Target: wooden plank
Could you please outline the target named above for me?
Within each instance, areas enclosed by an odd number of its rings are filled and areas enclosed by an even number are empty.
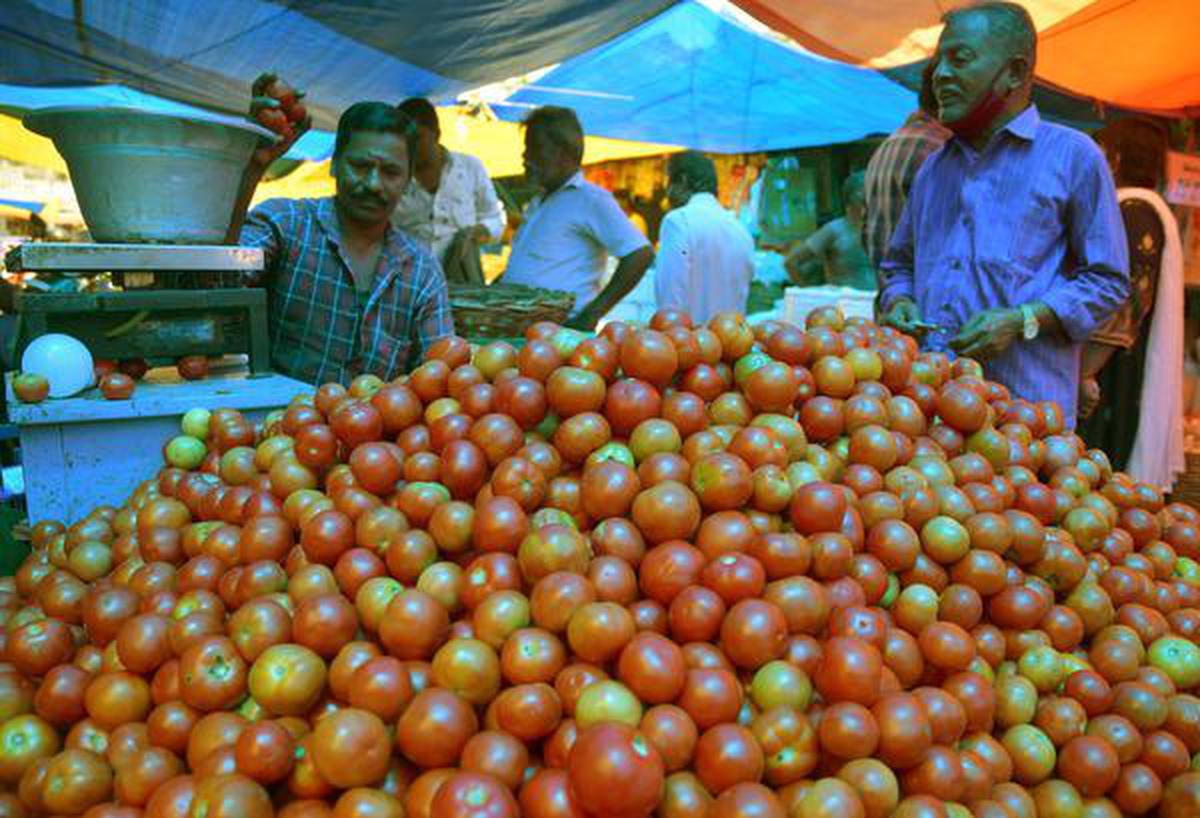
[[[36,337],[47,332],[64,332],[82,340],[96,356],[112,358],[146,357],[160,362],[188,355],[216,356],[231,352],[250,352],[252,371],[257,373],[269,371],[266,294],[262,289],[239,288],[204,290],[146,290],[111,292],[33,294],[24,292],[17,294],[16,313],[25,324],[15,344],[17,356]],[[137,327],[123,329],[117,338],[107,335],[139,313],[145,313]]]
[[[10,422],[22,427],[47,426],[158,417],[178,417],[191,408],[233,408],[241,410],[268,410],[284,406],[299,393],[313,390],[310,385],[278,374],[216,374],[199,381],[182,381],[173,367],[153,370],[139,383],[129,400],[106,401],[94,387],[74,397],[47,400],[37,404],[25,404],[16,400],[11,388],[11,372],[6,378]]]
[[[215,245],[175,245],[39,242],[29,242],[15,247],[6,256],[6,267],[12,271],[53,271],[63,273],[109,271],[151,271],[156,272],[179,271],[255,271],[263,269],[264,259],[261,248]]]
[[[266,305],[266,291],[258,288],[205,290],[133,290],[114,292],[70,293],[19,293],[14,302],[14,309],[27,313],[34,312],[131,311],[162,309],[200,309],[214,307],[249,308]]]
[[[74,521],[99,504],[122,504],[139,483],[153,476],[162,465],[161,446],[179,432],[179,416],[193,407],[237,409],[257,423],[271,410],[285,406],[295,395],[313,390],[307,384],[276,374],[259,376],[227,372],[197,382],[182,381],[172,367],[152,370],[127,401],[106,401],[93,388],[76,397],[26,404],[16,401],[11,389],[11,373],[6,378],[10,420],[19,430],[27,505],[31,521],[50,518]]]

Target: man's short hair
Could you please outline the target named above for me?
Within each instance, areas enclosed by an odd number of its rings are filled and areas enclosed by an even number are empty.
[[[1018,3],[999,0],[986,0],[949,11],[942,18],[944,23],[948,24],[958,17],[973,13],[981,13],[987,17],[989,35],[999,39],[1009,57],[1023,56],[1028,62],[1031,75],[1036,62],[1037,37],[1036,28],[1028,11]]]
[[[842,185],[842,194],[843,208],[853,203],[861,203],[865,201],[865,170],[858,170],[846,177]]]
[[[405,141],[410,167],[414,161],[416,148],[417,132],[415,124],[409,116],[394,106],[387,103],[375,101],[363,101],[352,105],[344,111],[339,119],[333,156],[338,158],[348,144],[353,133],[361,131],[392,133],[402,137]]]
[[[691,191],[716,194],[718,187],[718,181],[715,165],[710,158],[696,151],[689,150],[671,155],[668,159],[668,176],[671,181],[678,179],[684,179]]]
[[[436,133],[440,133],[440,125],[435,106],[428,99],[421,97],[411,97],[401,102],[397,107],[414,121],[417,126],[426,128]]]
[[[526,129],[537,131],[578,162],[582,161],[584,149],[584,134],[576,113],[572,109],[559,106],[542,106],[531,111],[522,122]]]
[[[1116,178],[1117,186],[1133,186],[1155,189],[1160,185],[1163,176],[1167,143],[1166,133],[1156,123],[1143,118],[1131,117],[1111,123],[1095,133],[1093,138],[1110,154],[1116,154],[1118,158]]]

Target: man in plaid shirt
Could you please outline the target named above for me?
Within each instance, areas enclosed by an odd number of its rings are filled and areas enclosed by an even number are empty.
[[[944,144],[952,133],[929,112],[936,111],[936,101],[933,97],[929,77],[926,73],[920,91],[920,107],[876,149],[867,166],[864,181],[866,216],[863,232],[864,246],[873,267],[877,270],[885,255],[893,233],[903,211],[914,179],[923,162]],[[883,280],[878,280],[878,286],[882,289]]]
[[[250,163],[231,231],[241,245],[263,248],[265,265],[261,283],[267,290],[272,365],[278,372],[309,383],[345,382],[359,374],[372,373],[388,381],[405,372],[431,343],[454,332],[444,274],[430,251],[390,224],[390,217],[410,178],[417,130],[409,118],[393,106],[380,102],[360,102],[345,110],[339,121],[331,170],[336,182],[336,196],[319,199],[272,199],[257,206],[241,224],[250,195],[268,164],[288,149],[294,138],[258,154]],[[271,104],[257,95],[255,105]]]

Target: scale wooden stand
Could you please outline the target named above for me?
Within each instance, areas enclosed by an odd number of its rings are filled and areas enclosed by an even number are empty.
[[[312,386],[270,371],[265,290],[241,285],[247,275],[263,269],[262,251],[254,248],[213,246],[26,243],[11,250],[6,259],[8,270],[81,276],[110,271],[122,291],[48,292],[0,284],[0,306],[17,314],[15,362],[31,340],[46,332],[62,332],[80,339],[97,358],[146,358],[153,367],[128,400],[104,400],[95,387],[73,397],[24,405],[6,384],[8,418],[17,430],[21,444],[26,507],[31,521],[50,518],[73,521],[100,504],[120,505],[141,481],[153,476],[163,463],[160,446],[179,432],[179,417],[190,408],[234,408],[255,423]],[[226,356],[234,352],[248,355],[249,371],[232,357],[214,363],[208,377],[197,381],[182,381],[172,364],[184,355]]]
[[[32,272],[76,276],[110,272],[125,290],[91,292],[50,292],[19,288],[6,284],[0,289],[0,308],[17,314],[19,327],[15,335],[15,362],[32,339],[49,332],[63,332],[83,341],[97,358],[145,358],[153,363],[169,364],[188,354],[216,357],[231,353],[246,353],[252,374],[270,371],[265,290],[236,285],[263,268],[263,252],[256,248],[221,246],[41,243],[20,244],[9,252],[5,262],[9,272]]]

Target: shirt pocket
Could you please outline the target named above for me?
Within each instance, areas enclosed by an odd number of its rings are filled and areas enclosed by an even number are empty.
[[[1004,186],[1013,185],[1015,189],[1000,192],[1006,198],[998,198],[997,202],[1005,202],[1007,208],[1011,208],[1012,218],[1005,220],[1008,258],[1034,272],[1060,263],[1065,240],[1064,213],[1066,198],[1065,191],[1061,189],[1062,181],[1052,173],[1032,174],[1029,178],[1014,177]]]
[[[1015,307],[1023,303],[1040,298],[1047,288],[1047,282],[1051,280],[1048,275],[1040,275],[1038,271],[1017,258],[1011,257],[1003,261],[985,260],[979,265],[976,289],[980,296],[981,309],[989,307]]]
[[[408,359],[413,346],[413,334],[419,329],[411,324],[415,319],[402,309],[398,301],[400,294],[394,291],[394,287],[383,294],[377,302],[373,304],[364,317],[363,331],[365,347],[361,351],[364,372],[375,374],[386,380],[397,377],[407,371]]]

